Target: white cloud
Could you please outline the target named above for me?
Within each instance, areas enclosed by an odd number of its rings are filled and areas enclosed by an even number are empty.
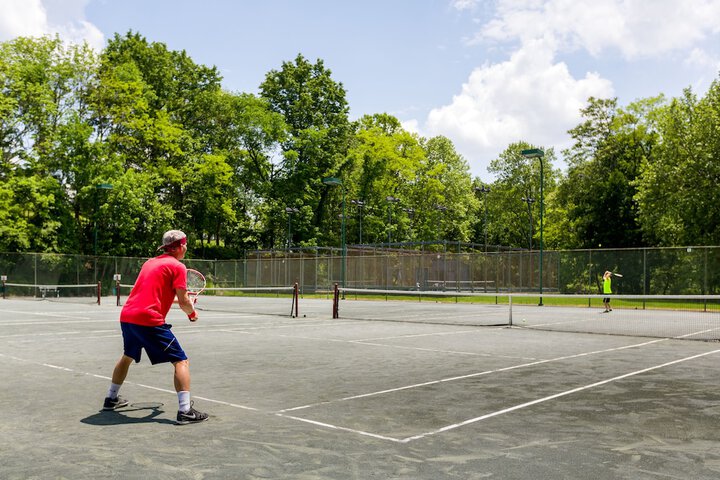
[[[451,6],[456,9],[461,11],[464,10],[471,10],[475,8],[480,0],[451,0]]]
[[[30,36],[37,36],[46,33],[47,29],[47,17],[45,9],[40,0],[0,0],[0,9],[3,13],[0,16],[0,40],[8,40],[16,37],[25,35]]]
[[[407,131],[413,133],[419,134],[422,135],[421,129],[419,127],[418,121],[414,119],[410,120],[401,122],[402,128]]]
[[[687,49],[711,35],[720,32],[720,0],[695,0],[689,3],[672,0],[561,0],[536,1],[500,0],[494,19],[486,24],[474,39],[476,43],[484,40],[509,41],[518,39],[524,42],[548,35],[555,37],[560,47],[566,49],[584,49],[595,56],[607,49],[617,50],[627,59],[645,56],[656,56],[669,52]]]
[[[613,97],[613,89],[609,81],[601,78],[597,74],[589,73],[580,79],[573,78],[564,63],[554,63],[554,49],[550,41],[538,40],[529,43],[513,54],[509,60],[498,64],[487,64],[475,69],[450,104],[431,110],[423,129],[424,135],[444,135],[452,139],[458,149],[470,163],[474,174],[484,173],[489,162],[511,143],[522,140],[535,144],[560,149],[567,140],[567,130],[578,124],[581,109],[589,96]]]
[[[0,0],[0,10],[2,14],[0,18],[0,41],[10,40],[19,36],[27,36],[58,35],[67,42],[80,43],[85,41],[91,46],[100,50],[104,44],[104,35],[96,26],[86,20],[84,16],[84,9],[89,0]]]
[[[684,63],[691,66],[695,66],[710,70],[720,70],[720,58],[714,56],[701,48],[694,48],[685,59]]]
[[[611,81],[594,72],[573,75],[559,56],[572,52],[581,55],[586,52],[593,56],[618,57],[629,63],[639,58],[646,59],[661,58],[671,54],[684,57],[686,64],[716,72],[719,65],[714,39],[720,31],[720,0],[694,0],[690,3],[673,0],[497,0],[491,17],[466,44],[487,46],[498,45],[515,49],[508,60],[476,67],[449,104],[433,109],[424,122],[407,122],[427,136],[444,135],[452,139],[458,150],[470,162],[473,175],[486,175],[487,164],[511,143],[520,139],[559,151],[571,142],[566,132],[581,120],[580,113],[589,96],[605,98],[616,95]],[[451,5],[459,11],[470,10],[479,4],[473,0],[451,0]]]

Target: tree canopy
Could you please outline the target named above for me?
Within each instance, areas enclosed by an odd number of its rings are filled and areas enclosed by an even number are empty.
[[[490,163],[491,185],[472,177],[467,162],[447,137],[425,138],[404,129],[397,118],[382,112],[351,120],[345,88],[320,58],[312,62],[300,54],[267,73],[256,94],[224,91],[218,69],[195,63],[185,51],[174,51],[135,32],[114,36],[99,54],[84,45],[65,45],[58,37],[22,38],[0,43],[0,250],[147,256],[164,230],[180,227],[191,236],[192,255],[212,258],[239,257],[244,250],[313,246],[340,246],[342,222],[346,223],[348,243],[427,243],[459,242],[534,249],[539,247],[542,203],[545,248],[578,248],[692,245],[718,245],[720,233],[720,79],[700,98],[688,88],[678,98],[652,97],[621,106],[615,98],[589,98],[581,113],[582,121],[568,132],[573,144],[561,154],[567,168],[560,168],[553,146],[533,145],[521,138],[511,144]],[[532,147],[544,150],[542,161],[523,157],[521,151]],[[325,185],[325,177],[339,177],[343,185]]]

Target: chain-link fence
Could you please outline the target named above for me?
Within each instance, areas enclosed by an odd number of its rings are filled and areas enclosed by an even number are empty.
[[[483,253],[434,252],[396,249],[349,249],[344,257],[340,249],[316,249],[312,251],[257,251],[237,260],[185,260],[187,265],[204,273],[213,287],[287,286],[297,282],[303,293],[330,291],[335,283],[357,288],[448,290],[490,292],[540,292],[575,293],[599,293],[601,286],[601,277],[605,270],[621,273],[622,277],[613,277],[613,292],[623,294],[717,294],[720,290],[720,247],[639,248],[638,249],[545,251],[541,255],[539,251],[498,251]],[[103,282],[103,294],[114,293],[113,274],[121,274],[123,284],[133,283],[145,258],[108,257],[50,254],[0,253],[0,275],[5,276],[8,282],[34,284],[78,284]]]

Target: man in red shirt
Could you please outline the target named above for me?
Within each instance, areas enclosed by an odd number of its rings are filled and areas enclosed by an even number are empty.
[[[113,410],[127,406],[129,402],[117,394],[127,375],[129,368],[133,361],[140,362],[143,348],[153,364],[169,362],[174,365],[174,384],[178,397],[179,407],[176,420],[178,424],[198,423],[208,419],[208,415],[194,409],[190,397],[190,375],[188,358],[171,330],[172,325],[165,323],[165,318],[176,297],[180,307],[193,322],[199,319],[187,292],[187,268],[180,262],[184,257],[187,250],[187,237],[181,230],[170,230],[163,235],[162,244],[157,250],[164,250],[163,254],[149,260],[143,265],[132,290],[120,314],[120,319],[123,337],[124,351],[113,372],[111,385],[102,410]]]

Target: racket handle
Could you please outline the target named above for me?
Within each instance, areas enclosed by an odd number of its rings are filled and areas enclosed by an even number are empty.
[[[188,315],[189,320],[191,321],[195,321],[197,318],[197,313],[198,312],[194,311],[192,313]]]

